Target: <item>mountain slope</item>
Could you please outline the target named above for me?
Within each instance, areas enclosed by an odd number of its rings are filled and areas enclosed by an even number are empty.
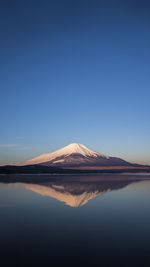
[[[40,156],[34,158],[23,163],[17,164],[20,165],[27,165],[43,163],[44,162],[55,161],[55,159],[62,157],[67,157],[73,154],[78,154],[84,157],[93,157],[95,158],[99,156],[104,157],[106,157],[105,156],[88,148],[87,149],[84,145],[73,143],[75,144],[71,144],[54,152],[40,155]]]
[[[98,168],[102,166],[132,166],[132,164],[119,158],[107,156],[104,155],[94,151],[88,148],[81,144],[79,144],[73,143],[63,148],[51,153],[41,155],[25,162],[17,164],[20,166],[25,165],[31,165],[38,164],[46,166],[52,166],[62,168],[83,169],[83,168],[87,169],[92,167],[93,168]]]

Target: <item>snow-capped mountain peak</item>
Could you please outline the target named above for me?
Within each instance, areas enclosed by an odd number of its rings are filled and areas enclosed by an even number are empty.
[[[119,158],[106,156],[95,151],[81,144],[77,143],[72,143],[56,151],[51,153],[43,154],[39,156],[22,163],[16,164],[17,165],[31,165],[40,164],[40,165],[56,167],[61,168],[75,168],[86,169],[91,168],[96,169],[101,167],[102,166],[128,166],[131,164]]]
[[[94,151],[95,150],[90,149],[83,145],[78,143],[72,143],[56,151],[51,153],[43,154],[30,160],[27,160],[27,161],[23,163],[19,163],[18,165],[26,165],[37,164],[46,162],[54,160],[59,158],[63,156],[63,157],[67,157],[70,155],[76,154],[81,155],[81,156],[86,158],[89,157],[95,158],[99,157],[106,158],[110,158],[104,155]]]
[[[70,144],[59,150],[58,149],[59,156],[62,153],[68,155],[75,153],[80,154],[86,157],[90,156],[95,157],[100,156],[101,154],[92,150],[81,144],[77,143],[73,143],[71,144]]]

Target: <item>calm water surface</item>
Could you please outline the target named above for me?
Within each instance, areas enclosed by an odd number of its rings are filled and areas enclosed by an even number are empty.
[[[150,266],[150,180],[144,180],[145,176],[143,174],[143,181],[137,180],[131,181],[127,180],[119,181],[121,180],[91,181],[89,178],[82,181],[69,181],[69,179],[62,181],[48,181],[35,183],[0,183],[0,248],[1,266],[63,266],[146,266]]]

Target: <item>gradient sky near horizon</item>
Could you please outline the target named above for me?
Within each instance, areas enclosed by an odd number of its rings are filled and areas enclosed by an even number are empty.
[[[1,118],[0,141],[0,165],[28,159],[43,153],[48,153],[74,142],[81,143],[97,151],[108,155],[117,156],[135,162],[150,164],[150,1],[140,0],[105,1],[87,0],[66,0],[40,1],[0,0],[0,83],[1,99],[0,110]]]

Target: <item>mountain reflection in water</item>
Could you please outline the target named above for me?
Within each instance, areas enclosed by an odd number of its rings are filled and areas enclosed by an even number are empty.
[[[150,203],[150,174],[130,175],[117,174],[111,175],[60,175],[15,175],[1,176],[0,191],[0,234],[1,266],[62,266],[119,266],[123,267],[130,266],[150,266]]]
[[[47,196],[58,200],[65,203],[70,206],[73,207],[79,207],[84,205],[89,201],[105,193],[123,188],[133,182],[134,181],[108,181],[84,182],[64,181],[61,181],[57,182],[49,182],[37,184],[32,184],[22,183],[21,185],[27,189],[37,193],[43,196]]]

